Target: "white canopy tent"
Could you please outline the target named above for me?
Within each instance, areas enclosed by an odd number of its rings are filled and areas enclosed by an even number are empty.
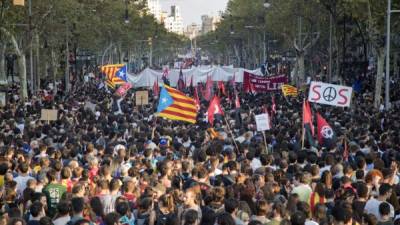
[[[186,69],[182,70],[184,82],[185,80],[188,85],[193,78],[193,84],[201,83],[205,83],[209,75],[213,81],[229,81],[235,76],[235,82],[242,83],[243,81],[243,76],[244,72],[248,72],[257,75],[262,75],[262,74],[260,69],[254,70],[249,70],[242,68],[234,68],[229,66],[225,67],[218,67],[215,66],[211,67],[194,67],[190,69]],[[157,80],[162,84],[162,79],[163,71],[158,71],[147,68],[137,75],[128,74],[128,81],[134,85],[134,87],[152,87]],[[171,86],[176,86],[179,79],[180,70],[174,69],[169,70],[168,77]]]

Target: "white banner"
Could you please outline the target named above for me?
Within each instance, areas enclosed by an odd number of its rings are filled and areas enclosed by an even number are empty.
[[[326,83],[318,82],[311,82],[308,99],[309,102],[313,102],[323,104],[342,107],[349,107],[351,102],[352,92],[352,87],[343,86]]]
[[[270,122],[269,115],[267,113],[263,113],[265,114],[255,115],[255,119],[257,128],[257,131],[261,131],[270,130]]]

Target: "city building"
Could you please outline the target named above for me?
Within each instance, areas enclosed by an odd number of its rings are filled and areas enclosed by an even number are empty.
[[[202,17],[201,15],[202,25],[201,30],[201,34],[203,35],[209,32],[216,30],[216,28],[219,22],[221,17],[220,16],[216,16],[204,15]]]
[[[174,5],[172,6],[171,7],[171,12],[169,16],[163,19],[163,22],[165,27],[168,31],[173,32],[177,34],[183,35],[184,31],[183,24],[183,19],[181,16],[180,10],[179,6]]]
[[[189,25],[188,25],[184,33],[184,34],[187,38],[192,39],[196,38],[198,35],[199,37],[199,35],[201,31],[198,24],[194,23],[193,23]]]
[[[147,0],[147,4],[150,14],[151,14],[155,17],[158,22],[162,22],[162,11],[161,6],[159,0]]]

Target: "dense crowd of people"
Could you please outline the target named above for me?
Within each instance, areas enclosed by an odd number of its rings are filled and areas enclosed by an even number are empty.
[[[235,104],[226,97],[222,97],[222,106],[225,113],[224,118],[216,117],[213,131],[205,118],[208,102],[203,100],[196,124],[167,120],[154,116],[158,102],[152,94],[148,105],[136,106],[132,89],[124,98],[117,97],[104,87],[99,89],[98,81],[88,81],[81,85],[75,85],[70,93],[46,91],[47,96],[33,96],[23,103],[17,96],[18,88],[9,89],[6,107],[0,107],[0,145],[1,149],[0,178],[1,198],[0,225],[212,225],[216,224],[223,225],[304,225],[357,224],[380,225],[399,224],[400,166],[400,112],[395,104],[391,110],[375,110],[372,106],[372,96],[367,83],[362,92],[355,95],[350,108],[338,108],[313,105],[314,111],[318,110],[334,128],[337,138],[332,146],[311,145],[307,142],[302,146],[302,92],[298,98],[283,98],[280,93],[254,94],[241,94],[241,110],[235,109]],[[272,114],[272,129],[264,135],[256,130],[254,116],[266,110]],[[40,116],[42,109],[58,109],[58,121],[41,121]],[[273,95],[276,103],[276,112],[272,113],[271,107]],[[94,109],[86,106],[88,102],[95,105]]]

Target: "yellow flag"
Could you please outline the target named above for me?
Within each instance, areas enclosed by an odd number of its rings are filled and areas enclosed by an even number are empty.
[[[13,0],[13,5],[18,6],[25,6],[25,0]]]
[[[288,96],[295,96],[295,98],[298,94],[298,92],[297,88],[290,85],[285,85],[287,84],[281,86],[283,94],[285,97]]]

